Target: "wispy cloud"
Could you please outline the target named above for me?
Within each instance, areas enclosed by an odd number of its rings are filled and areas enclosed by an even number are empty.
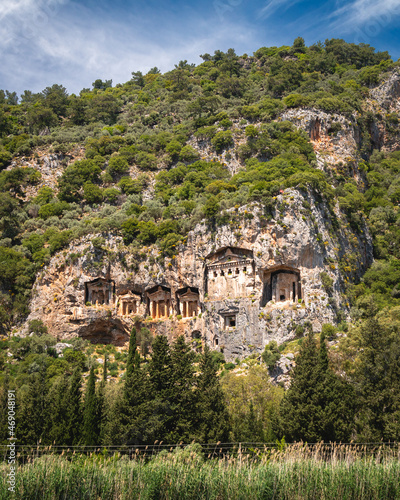
[[[333,28],[337,27],[348,28],[356,26],[362,26],[369,22],[375,22],[378,20],[387,24],[392,23],[400,14],[400,0],[356,0],[352,2],[347,2],[343,5],[338,7],[331,15]]]
[[[206,52],[212,52],[217,48],[224,50],[232,46],[237,48],[237,43],[251,48],[257,43],[250,38],[255,34],[246,23],[235,25],[229,22],[221,26],[217,20],[192,16],[183,20],[174,12],[163,11],[160,15],[151,17],[144,13],[140,16],[132,10],[126,9],[123,19],[117,16],[107,15],[104,10],[71,1],[51,0],[20,0],[20,9],[11,14],[8,8],[3,10],[10,22],[0,25],[0,51],[2,63],[0,67],[0,88],[22,92],[27,89],[37,92],[54,83],[64,84],[70,92],[78,92],[84,87],[89,87],[96,78],[112,79],[114,84],[129,80],[132,71],[140,70],[144,72],[156,65],[163,71],[171,70],[180,59],[186,59],[192,62],[200,62],[199,55]],[[28,17],[37,19],[28,26]],[[9,35],[1,37],[3,29]],[[54,9],[45,11],[51,4]],[[40,13],[46,14],[39,18]]]
[[[260,19],[265,19],[269,17],[277,11],[280,10],[286,10],[293,5],[300,2],[302,0],[268,0],[262,8],[260,9],[258,14]]]

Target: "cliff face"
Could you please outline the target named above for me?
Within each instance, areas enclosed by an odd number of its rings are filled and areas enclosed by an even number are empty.
[[[92,246],[92,237],[85,237],[54,257],[38,278],[33,289],[30,315],[28,319],[42,319],[52,334],[63,340],[80,336],[95,342],[125,343],[133,325],[173,337],[183,333],[195,343],[201,339],[214,348],[223,350],[228,360],[262,351],[265,345],[272,340],[283,342],[301,334],[308,321],[317,332],[324,322],[337,322],[348,318],[349,310],[344,293],[349,282],[360,277],[372,262],[372,242],[366,226],[354,232],[337,207],[330,207],[308,192],[289,189],[277,195],[273,216],[266,214],[260,205],[254,204],[230,210],[229,219],[224,225],[199,224],[176,250],[176,257],[163,260],[155,247],[134,250],[124,245],[120,237],[103,234],[105,242],[102,248]],[[277,119],[290,121],[308,133],[316,154],[318,168],[355,179],[361,189],[365,183],[365,176],[358,168],[361,147],[366,133],[373,147],[390,151],[400,148],[399,131],[389,124],[400,108],[400,76],[395,74],[372,91],[365,104],[374,117],[361,127],[357,112],[350,117],[311,109],[288,109]],[[232,175],[244,165],[234,153],[236,147],[245,142],[245,126],[235,125],[234,145],[221,155],[212,150],[210,143],[192,138],[189,142],[204,159],[225,161]],[[51,157],[37,164],[45,182],[54,187],[61,170],[59,157]],[[152,182],[143,198],[152,198]],[[83,152],[77,149],[71,161],[83,156]]]
[[[132,326],[147,327],[154,333],[167,334],[171,339],[182,332],[189,339],[207,341],[213,348],[223,350],[228,360],[262,351],[268,342],[275,339],[280,343],[295,337],[301,326],[309,321],[317,332],[323,323],[345,319],[349,309],[341,297],[347,277],[361,275],[372,261],[372,244],[366,230],[360,238],[341,221],[338,213],[330,213],[328,207],[314,199],[310,194],[291,189],[280,194],[276,200],[276,208],[273,218],[268,219],[257,204],[231,210],[229,223],[214,228],[202,223],[188,234],[185,244],[180,245],[174,258],[161,261],[155,248],[144,249],[139,256],[123,245],[120,238],[106,235],[103,248],[94,247],[90,237],[86,237],[52,259],[35,283],[29,319],[41,319],[52,334],[63,340],[78,336],[97,342],[121,344],[127,340]]]

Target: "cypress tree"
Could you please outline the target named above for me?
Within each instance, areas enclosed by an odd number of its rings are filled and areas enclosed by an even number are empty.
[[[399,307],[390,311],[385,310],[365,320],[361,326],[360,365],[358,371],[360,407],[357,417],[359,440],[376,441],[400,441],[400,335]]]
[[[0,445],[8,444],[9,433],[8,428],[8,390],[10,389],[9,384],[9,380],[8,371],[6,371],[3,378],[0,391]]]
[[[319,360],[318,368],[319,372],[319,377],[317,385],[315,389],[317,401],[323,410],[322,417],[320,424],[320,439],[325,441],[344,442],[350,441],[354,430],[354,419],[356,399],[354,390],[350,383],[336,375],[330,367],[327,347],[324,333],[320,337]]]
[[[316,401],[315,394],[315,389],[317,385],[319,373],[318,364],[318,352],[314,337],[310,330],[302,343],[298,356],[296,358],[296,365],[291,375],[291,385],[284,397],[281,403],[280,409],[279,424],[276,430],[278,435],[284,435],[287,441],[296,441],[303,440],[309,442],[315,442],[320,440],[319,426],[322,416],[322,410]]]
[[[136,339],[136,330],[134,327],[131,333],[126,372],[126,377],[124,389],[124,397],[122,401],[117,401],[114,410],[114,414],[119,414],[121,430],[120,439],[122,443],[131,444],[141,444],[153,440],[149,436],[148,430],[152,425],[152,419],[156,418],[153,414],[152,410],[149,405],[153,398],[149,378],[145,370],[140,367],[140,357],[137,350]]]
[[[89,376],[87,386],[85,399],[84,403],[83,418],[82,440],[84,445],[91,446],[99,445],[99,417],[100,419],[98,401],[95,384],[96,377],[94,371],[94,366],[92,365]]]
[[[104,356],[103,373],[102,381],[104,385],[105,385],[107,381],[108,369],[108,358],[106,353]]]
[[[156,394],[164,399],[168,400],[170,396],[171,378],[171,356],[167,338],[162,335],[158,335],[153,342],[151,360],[149,366],[149,373],[152,386]]]
[[[57,445],[67,445],[69,441],[68,416],[68,402],[69,382],[67,376],[63,374],[58,380],[54,382],[49,392],[48,401],[48,406],[50,409],[48,421],[49,423],[47,433],[50,443],[54,443]]]
[[[68,445],[78,445],[80,442],[82,434],[82,422],[83,420],[82,416],[81,393],[82,377],[80,367],[76,367],[71,378],[68,394],[67,420],[68,422]]]
[[[97,411],[99,422],[99,443],[103,444],[105,436],[105,431],[107,423],[106,420],[106,395],[105,391],[107,379],[107,354],[105,354],[104,359],[102,380],[101,380],[97,396],[97,404],[98,408]]]
[[[39,371],[30,375],[27,391],[18,391],[17,396],[16,427],[16,435],[20,444],[34,445],[38,444],[42,437],[45,427],[46,418],[42,417],[46,415],[47,387],[45,376],[45,368]]]
[[[184,442],[190,442],[192,436],[195,414],[195,402],[194,398],[195,394],[193,390],[194,384],[194,371],[193,367],[194,353],[186,343],[183,335],[180,335],[173,344],[171,351],[171,383],[169,399],[173,413],[173,417],[171,420],[171,426],[169,434],[166,439],[170,442],[176,442],[180,440]]]
[[[217,374],[217,368],[214,362],[208,345],[205,345],[200,364],[200,368],[201,372],[197,379],[197,407],[196,438],[199,443],[218,442],[227,442],[230,428],[229,415],[224,400],[224,396]]]
[[[330,369],[327,349],[324,336],[321,336],[320,347],[318,351],[313,334],[309,331],[296,358],[296,365],[291,375],[291,385],[281,403],[278,420],[275,424],[275,431],[280,437],[284,436],[287,441],[298,441],[317,442],[322,440],[327,441],[348,441],[351,437],[353,427],[354,409],[354,395],[351,387],[348,383],[341,379]]]
[[[133,383],[132,379],[135,371],[139,368],[140,364],[140,358],[139,354],[137,350],[136,337],[136,328],[134,327],[131,332],[129,344],[128,356],[126,368],[126,382],[125,387],[129,386]]]

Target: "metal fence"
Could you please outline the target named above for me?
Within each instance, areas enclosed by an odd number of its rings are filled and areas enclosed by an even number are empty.
[[[235,457],[243,457],[254,460],[267,457],[289,456],[293,458],[315,458],[327,461],[345,459],[349,457],[356,458],[366,458],[373,457],[379,460],[387,458],[395,458],[400,459],[400,442],[359,443],[266,443],[244,442],[242,443],[214,443],[200,444],[202,453],[206,459],[219,459]],[[96,455],[115,458],[126,456],[132,459],[150,459],[162,452],[176,452],[185,448],[191,443],[164,444],[164,442],[156,443],[152,445],[74,446],[46,445],[15,445],[15,451],[18,462],[22,463],[46,455],[60,455],[70,458],[83,455]],[[8,445],[0,445],[0,461],[6,461],[9,449]],[[199,444],[196,450],[200,451]]]

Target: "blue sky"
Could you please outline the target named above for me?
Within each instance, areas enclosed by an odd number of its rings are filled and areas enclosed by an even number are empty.
[[[299,0],[201,0],[196,2],[163,0],[0,0],[0,88],[21,93],[25,90],[38,92],[55,83],[64,85],[70,93],[77,93],[98,78],[113,80],[113,85],[129,81],[132,71],[145,71],[155,66],[166,72],[181,60],[197,63],[201,62],[199,55],[233,47],[237,54],[251,54],[261,46],[290,45],[297,36],[302,36],[308,45],[327,38],[343,38],[349,42],[370,44],[378,50],[387,50],[396,61],[400,56],[400,41],[396,33],[400,22],[400,0],[335,0],[331,1]]]

